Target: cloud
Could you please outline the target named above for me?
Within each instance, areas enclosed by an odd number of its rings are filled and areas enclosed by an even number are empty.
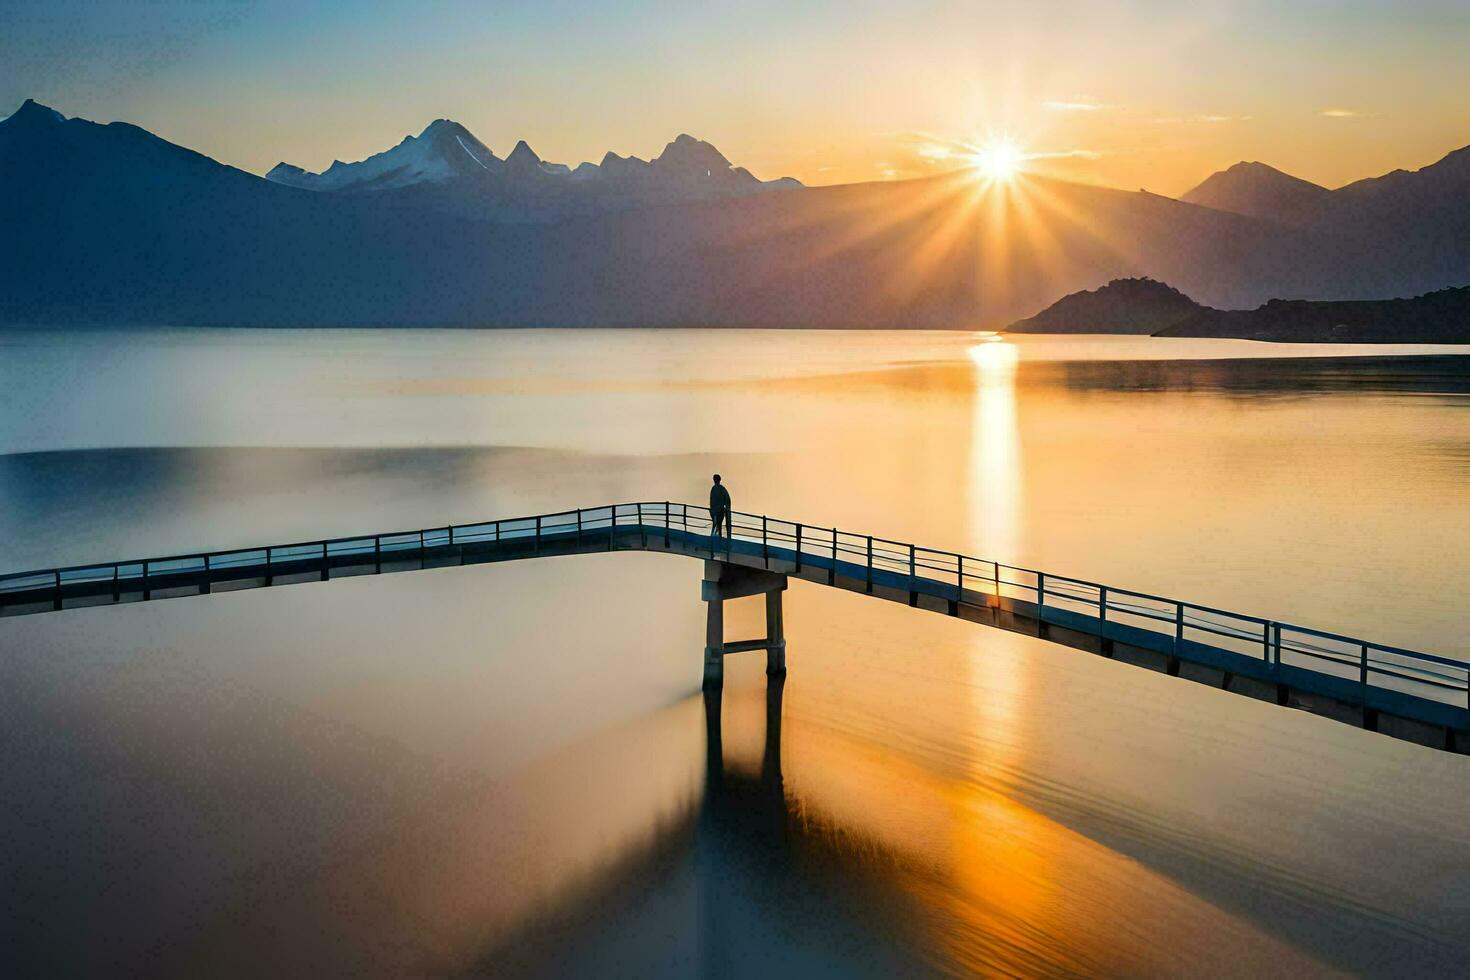
[[[1122,109],[1124,106],[1100,103],[1084,99],[1075,100],[1049,100],[1042,103],[1043,107],[1051,111],[1064,112],[1087,112],[1110,111]]]
[[[1023,157],[1028,160],[1051,159],[1083,159],[1094,160],[1100,158],[1105,154],[1101,151],[1085,149],[1069,149],[1067,150],[1024,152]]]
[[[1216,114],[1195,114],[1197,115],[1185,116],[1157,117],[1151,121],[1156,124],[1171,125],[1189,123],[1216,124],[1249,121],[1255,118],[1250,115],[1236,116]]]
[[[1363,114],[1355,110],[1342,108],[1329,108],[1321,111],[1319,115],[1330,118],[1355,118],[1359,117]]]

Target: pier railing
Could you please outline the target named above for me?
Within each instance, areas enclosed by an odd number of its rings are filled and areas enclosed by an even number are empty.
[[[1470,663],[1327,631],[858,532],[735,511],[730,538],[713,535],[710,511],[703,506],[666,501],[618,504],[495,521],[66,567],[0,575],[0,616],[211,590],[212,585],[265,584],[315,577],[402,569],[405,563],[427,567],[576,550],[657,548],[717,558],[737,552],[748,560],[784,563],[800,575],[873,590],[897,589],[943,601],[1015,609],[1042,622],[1177,655],[1214,651],[1249,658],[1274,671],[1306,671],[1328,680],[1336,695],[1358,693],[1366,706],[1370,691],[1386,691],[1470,712]]]

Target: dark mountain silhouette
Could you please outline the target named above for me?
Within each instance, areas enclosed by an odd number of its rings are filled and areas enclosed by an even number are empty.
[[[920,180],[700,196],[648,204],[590,205],[573,190],[575,173],[550,172],[529,147],[508,154],[499,180],[429,179],[362,193],[306,190],[246,173],[122,123],[103,125],[61,116],[30,101],[0,125],[0,276],[0,322],[43,324],[608,326],[988,327],[1006,323],[1062,295],[1119,277],[1153,276],[1215,306],[1245,308],[1275,297],[1368,298],[1400,294],[1405,287],[1381,261],[1390,245],[1294,228],[1151,195],[1029,177],[990,187],[961,172]],[[720,171],[714,148],[686,138],[649,163],[609,155],[600,167],[631,181],[742,181],[739,167]],[[1441,286],[1466,280],[1462,266],[1443,269]],[[616,183],[583,179],[614,195]]]
[[[1300,228],[1366,258],[1384,287],[1376,296],[1409,296],[1470,281],[1470,146],[1451,152],[1436,163],[1415,171],[1397,170],[1379,177],[1361,180],[1330,191],[1259,165],[1241,164],[1214,175],[1182,198],[1227,211],[1279,221]],[[1367,298],[1374,295],[1343,291],[1330,298]]]
[[[1292,223],[1311,223],[1332,193],[1326,188],[1290,175],[1259,162],[1242,162],[1214,174],[1179,199],[1189,203],[1264,219]]]
[[[1252,310],[1223,310],[1201,305],[1166,284],[1148,279],[1115,280],[1096,290],[1070,294],[1034,316],[1012,324],[1006,332],[1033,333],[1061,333],[1150,334],[1163,337],[1212,337],[1288,342],[1339,343],[1470,343],[1470,287],[1448,288],[1410,299],[1339,301],[1272,300]]]
[[[1006,332],[1059,334],[1072,333],[1152,334],[1179,323],[1204,308],[1173,287],[1149,278],[1114,279],[1097,290],[1072,293],[1032,317],[1015,322],[1006,328]]]

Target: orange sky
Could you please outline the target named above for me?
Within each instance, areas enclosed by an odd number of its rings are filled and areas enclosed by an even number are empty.
[[[313,169],[383,150],[441,115],[461,121],[502,156],[522,137],[547,159],[574,164],[607,151],[650,157],[680,131],[706,138],[759,176],[827,183],[914,176],[954,166],[932,149],[1007,131],[1035,155],[1031,168],[1085,181],[1176,194],[1237,160],[1260,160],[1330,187],[1400,167],[1421,167],[1470,141],[1470,3],[1433,0],[1392,4],[1375,0],[1207,0],[1184,5],[1145,0],[1038,0],[1026,5],[960,2],[672,3],[549,0],[533,5],[444,2],[302,7],[284,2],[60,0],[27,6],[0,37],[0,113],[29,96],[85,119],[127,120],[258,174],[282,159]]]

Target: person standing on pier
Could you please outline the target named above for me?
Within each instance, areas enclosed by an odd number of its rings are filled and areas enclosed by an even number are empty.
[[[729,492],[722,484],[720,474],[713,474],[713,485],[710,492],[709,507],[712,524],[712,535],[719,538],[722,521],[726,529],[726,536],[733,538],[732,504]]]

